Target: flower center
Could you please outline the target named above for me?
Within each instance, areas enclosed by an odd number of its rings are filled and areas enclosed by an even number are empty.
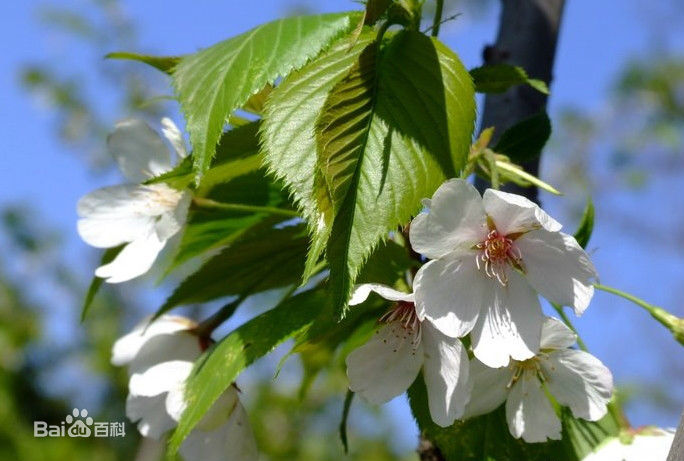
[[[514,369],[512,377],[506,387],[510,389],[526,372],[535,375],[543,384],[547,379],[543,372],[539,358],[535,356],[535,357],[522,361],[511,360],[511,366]]]
[[[479,251],[476,257],[476,262],[478,269],[483,270],[488,277],[497,279],[501,284],[505,286],[508,280],[507,273],[507,266],[511,265],[517,268],[522,268],[522,261],[520,252],[516,247],[512,238],[501,234],[496,229],[492,229],[488,234],[486,239],[474,247]]]
[[[392,337],[400,343],[407,339],[411,339],[413,351],[414,354],[421,341],[421,323],[416,312],[414,302],[399,301],[386,313],[379,319],[379,322],[387,324],[387,328],[392,329]],[[399,347],[398,343],[395,347],[395,352]]]
[[[151,196],[153,201],[157,204],[169,210],[174,209],[178,204],[181,198],[182,192],[170,187],[165,184],[153,184],[146,187],[152,192]]]

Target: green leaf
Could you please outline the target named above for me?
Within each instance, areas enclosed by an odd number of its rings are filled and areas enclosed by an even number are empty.
[[[176,306],[191,303],[199,303],[233,295],[246,295],[293,284],[299,280],[303,269],[307,246],[306,232],[302,224],[283,227],[273,227],[277,221],[265,220],[242,234],[241,238],[209,260],[197,271],[184,280],[174,291],[154,316],[161,315]]]
[[[371,251],[389,232],[410,219],[420,208],[420,200],[431,195],[446,177],[455,176],[463,167],[467,158],[475,114],[472,82],[456,55],[438,41],[416,32],[402,32],[393,37],[379,56],[374,42],[365,48],[348,74],[332,89],[317,123],[318,161],[326,193],[316,195],[325,199],[318,206],[326,215],[325,223],[332,222],[327,250],[327,258],[330,268],[330,283],[336,305],[341,309],[345,306],[357,275]]]
[[[328,303],[325,293],[319,289],[302,293],[286,300],[273,309],[249,321],[221,340],[198,360],[186,386],[186,396],[187,406],[170,440],[167,454],[170,458],[175,455],[182,442],[216,400],[231,384],[243,369],[272,350],[279,344],[294,335],[305,330],[310,325],[315,313]]]
[[[580,225],[574,235],[575,238],[580,246],[585,249],[590,239],[593,232],[595,216],[595,209],[591,198],[589,198],[582,217]]]
[[[91,282],[86,295],[82,309],[81,316],[81,322],[84,321],[92,303],[104,280],[105,279],[95,276]],[[123,249],[126,245],[122,245],[105,250],[100,261],[100,265],[104,265],[112,262]]]
[[[620,435],[620,428],[614,415],[610,412],[598,421],[594,422],[573,418],[569,409],[563,407],[561,418],[563,425],[563,441],[569,445],[570,449],[576,455],[576,459],[582,459],[595,449],[602,441],[608,437]]]
[[[517,163],[522,163],[538,157],[542,151],[551,134],[551,122],[546,112],[541,112],[523,120],[508,129],[502,134],[493,150],[506,155],[513,161]]]
[[[227,117],[248,101],[250,97],[281,77],[302,66],[310,59],[317,55],[336,38],[350,29],[359,17],[359,13],[338,13],[330,14],[284,18],[257,27],[245,33],[222,42],[194,54],[183,57],[173,72],[173,84],[187,121],[187,127],[193,148],[194,166],[198,181],[209,167]]]
[[[143,55],[129,52],[113,52],[106,55],[105,58],[110,59],[115,59],[132,60],[142,62],[156,68],[164,73],[171,74],[176,66],[182,58],[177,56],[163,57],[147,55]]]
[[[536,79],[530,79],[523,68],[506,64],[496,64],[494,65],[487,65],[470,70],[470,73],[475,83],[476,91],[482,93],[501,93],[506,91],[513,86],[527,84],[544,94],[549,94],[547,85],[543,81]]]
[[[342,79],[352,66],[363,49],[375,38],[375,34],[366,32],[360,35],[357,39],[341,40],[335,44],[322,56],[314,60],[299,71],[293,73],[282,81],[272,93],[267,102],[261,132],[261,137],[264,147],[265,161],[271,173],[285,183],[293,199],[300,209],[306,220],[313,238],[312,246],[309,255],[305,280],[311,275],[311,270],[324,250],[327,238],[320,238],[323,232],[316,233],[315,229],[323,224],[324,217],[318,208],[314,190],[314,173],[317,169],[316,160],[316,141],[314,125],[330,91],[338,81]]]
[[[260,222],[270,215],[266,213],[257,213],[246,211],[212,208],[206,208],[199,206],[193,205],[189,214],[185,229],[172,263],[167,271],[168,273],[190,259],[203,254],[210,250],[226,246],[245,233],[250,231],[253,225]],[[269,182],[262,171],[258,171],[237,177],[231,181],[216,186],[208,193],[208,197],[221,203],[225,202],[243,205],[268,206],[277,206],[284,200],[278,187]],[[201,199],[196,199],[196,204]]]

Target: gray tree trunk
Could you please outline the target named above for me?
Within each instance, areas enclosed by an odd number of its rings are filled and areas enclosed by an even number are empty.
[[[668,456],[666,461],[684,461],[684,413],[683,413],[678,427]]]
[[[495,44],[486,47],[483,52],[484,64],[493,64],[504,63],[522,67],[530,77],[540,79],[550,85],[559,31],[565,0],[503,0],[498,35]],[[493,143],[507,129],[518,122],[545,109],[548,97],[526,85],[519,85],[502,94],[488,94],[485,99],[484,109],[481,128],[495,127]],[[505,190],[523,195],[536,202],[538,201],[538,192],[536,188],[521,188],[515,185],[506,185]],[[522,165],[526,171],[536,176],[539,171],[539,158]],[[489,185],[478,178],[476,184],[481,191]]]

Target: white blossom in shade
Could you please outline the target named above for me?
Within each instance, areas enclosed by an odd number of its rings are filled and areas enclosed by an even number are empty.
[[[452,337],[462,337],[470,332],[475,356],[490,367],[506,366],[510,359],[523,360],[534,356],[538,350],[543,318],[537,292],[552,302],[573,307],[578,315],[586,309],[593,294],[593,280],[598,276],[588,256],[572,237],[559,231],[562,226],[527,198],[488,188],[482,197],[475,188],[463,180],[450,180],[440,186],[431,199],[423,202],[429,209],[416,216],[410,226],[410,241],[414,250],[432,260],[420,268],[413,282],[419,319],[428,318],[442,333]]]
[[[574,417],[592,421],[598,420],[606,414],[613,387],[612,374],[597,358],[586,352],[569,348],[576,342],[576,335],[561,322],[553,318],[546,318],[543,324],[540,351],[535,357],[522,361],[512,360],[507,367],[491,368],[476,359],[472,360],[470,374],[474,391],[465,412],[466,418],[489,413],[505,402],[506,416],[510,433],[515,437],[530,443],[561,438],[561,424],[546,393],[547,392],[561,405],[569,407]]]
[[[618,437],[612,437],[605,440],[591,453],[586,456],[582,461],[666,461],[669,452],[673,442],[674,434],[674,430],[666,430],[654,427],[646,427],[638,430],[622,434]]]
[[[346,358],[347,372],[351,389],[373,404],[382,404],[406,391],[422,370],[427,389],[429,409],[433,420],[438,425],[446,427],[462,416],[470,394],[468,357],[460,340],[443,335],[428,321],[420,321],[416,313],[413,294],[407,294],[379,284],[365,284],[357,287],[352,297],[351,306],[363,302],[372,291],[395,303],[391,309],[380,320],[381,325],[373,337],[363,345],[351,352]]]
[[[77,206],[78,219],[77,228],[80,236],[89,245],[99,248],[110,248],[126,244],[113,261],[96,269],[95,275],[111,283],[118,283],[130,280],[147,272],[168,240],[180,231],[185,223],[191,196],[189,192],[177,190],[163,183],[144,185],[140,183],[172,169],[171,155],[160,136],[143,121],[132,119],[127,119],[116,124],[115,130],[108,138],[108,148],[129,184],[105,187],[89,193],[80,199]],[[162,122],[165,134],[180,159],[187,154],[181,133],[171,120],[165,118]]]
[[[138,430],[143,436],[157,439],[176,426],[187,404],[184,397],[184,386],[196,360],[208,345],[208,340],[197,336],[194,331],[196,324],[190,320],[182,317],[165,315],[151,323],[146,318],[130,332],[116,341],[113,347],[111,360],[114,365],[129,367],[129,393],[126,403],[126,416],[137,424]],[[255,461],[258,457],[256,444],[235,386],[231,386],[219,398],[182,443],[180,451],[186,461],[209,461],[227,459],[238,461]]]

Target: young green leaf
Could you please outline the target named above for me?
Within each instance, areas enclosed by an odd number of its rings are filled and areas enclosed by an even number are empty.
[[[284,182],[307,222],[312,238],[304,279],[305,282],[311,274],[325,248],[330,222],[326,226],[324,214],[319,211],[317,193],[324,193],[324,188],[313,189],[317,169],[316,160],[316,138],[314,130],[316,120],[330,91],[348,72],[364,48],[374,40],[376,33],[366,31],[355,39],[343,39],[334,44],[328,51],[298,71],[285,78],[273,91],[267,102],[261,132],[266,164],[273,175]]]
[[[514,66],[507,64],[496,64],[492,65],[487,65],[472,69],[470,73],[475,83],[476,91],[482,93],[501,93],[506,91],[513,86],[527,84],[543,94],[549,93],[546,83],[537,79],[530,79],[524,69],[518,66]]]
[[[160,57],[160,56],[143,55],[129,52],[111,52],[104,57],[107,59],[113,59],[132,60],[142,62],[170,75],[175,67],[182,58],[177,56]]]
[[[187,127],[193,148],[194,165],[197,179],[201,178],[210,164],[227,117],[235,110],[245,104],[250,97],[277,79],[304,65],[308,60],[317,55],[336,38],[350,30],[360,17],[358,13],[339,13],[321,15],[284,18],[257,27],[245,33],[222,42],[194,54],[183,57],[173,72],[173,83],[187,121]]]
[[[330,283],[336,305],[343,310],[351,292],[356,276],[374,247],[392,230],[409,219],[420,207],[420,199],[431,195],[445,178],[455,176],[463,167],[467,157],[475,114],[472,82],[455,54],[436,40],[416,32],[401,32],[393,37],[378,56],[376,43],[366,46],[351,70],[330,92],[316,126],[318,161],[326,193],[317,195],[325,197],[326,203],[319,203],[319,209],[332,213],[324,222],[333,222],[327,246],[327,258],[330,268]]]
[[[542,151],[551,134],[551,122],[546,112],[541,112],[521,121],[508,129],[502,134],[493,150],[498,153],[504,154],[510,158],[514,163],[522,163],[538,157]]]
[[[241,371],[256,360],[274,349],[277,345],[309,327],[317,311],[323,308],[328,302],[324,292],[319,289],[302,293],[287,299],[273,309],[262,314],[246,323],[221,340],[198,360],[186,386],[186,394],[187,406],[170,440],[167,454],[170,460],[176,454],[182,442],[218,398],[238,376]]]
[[[95,276],[91,282],[85,298],[81,313],[81,322],[84,321],[91,305],[104,280],[105,279]],[[100,265],[104,265],[110,263],[123,249],[125,245],[121,245],[116,247],[105,250],[101,258]]]
[[[578,243],[582,248],[586,248],[593,232],[595,216],[595,210],[592,199],[589,198],[582,217],[579,227],[575,233],[574,236]]]
[[[272,220],[265,221],[243,233],[241,238],[209,260],[197,271],[183,281],[155,314],[156,317],[179,305],[204,302],[223,297],[234,295],[247,295],[297,283],[301,276],[303,269],[307,246],[306,232],[302,225],[297,225],[278,228],[272,226],[277,223]]]

